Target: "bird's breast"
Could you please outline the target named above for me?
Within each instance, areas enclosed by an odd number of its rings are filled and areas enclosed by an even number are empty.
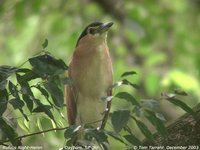
[[[107,46],[101,46],[94,49],[87,50],[90,52],[86,51],[84,56],[84,51],[82,55],[75,57],[72,61],[71,67],[72,67],[71,75],[74,81],[75,86],[78,91],[82,94],[86,96],[92,97],[96,97],[97,98],[105,95],[109,87],[112,83],[112,65]]]

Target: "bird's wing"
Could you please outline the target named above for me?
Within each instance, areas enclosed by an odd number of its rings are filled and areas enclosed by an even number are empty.
[[[73,84],[71,85],[66,85],[65,88],[65,99],[67,106],[67,111],[68,121],[69,125],[73,125],[75,124],[76,116],[76,98],[77,98],[75,89],[73,85]],[[69,67],[68,74],[68,75],[71,80],[71,72]]]

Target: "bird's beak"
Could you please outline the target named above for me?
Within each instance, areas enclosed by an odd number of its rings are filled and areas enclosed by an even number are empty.
[[[101,25],[96,29],[95,29],[94,33],[96,34],[97,33],[101,34],[109,30],[109,28],[115,23],[111,22],[107,22],[109,23],[104,23]]]

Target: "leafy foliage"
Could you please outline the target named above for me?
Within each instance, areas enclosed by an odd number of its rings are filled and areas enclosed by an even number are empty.
[[[57,121],[52,110],[54,109],[59,112],[64,107],[63,92],[61,89],[63,84],[73,85],[73,81],[68,78],[61,78],[61,74],[69,68],[61,59],[57,59],[48,52],[41,52],[43,53],[28,59],[32,69],[28,68],[5,66],[0,66],[0,103],[1,101],[0,110],[1,119],[0,117],[0,128],[5,136],[2,140],[9,139],[12,145],[20,145],[21,143],[20,138],[18,138],[16,127],[12,126],[5,118],[4,115],[8,105],[12,106],[14,110],[18,110],[22,115],[25,121],[18,121],[20,127],[24,130],[28,132],[30,131],[30,119],[27,112],[34,113],[38,115],[41,113],[45,114],[51,121],[54,128],[55,128],[59,125],[59,121]],[[164,124],[165,119],[163,115],[157,112],[157,110],[160,106],[160,102],[158,100],[150,99],[138,99],[129,92],[120,91],[113,96],[109,96],[101,97],[102,101],[114,101],[123,100],[131,106],[131,108],[114,110],[111,114],[111,121],[113,128],[112,132],[105,129],[95,129],[89,126],[81,127],[83,126],[70,126],[65,129],[64,136],[66,140],[66,145],[71,146],[74,144],[78,132],[84,132],[84,139],[78,142],[83,146],[87,146],[91,144],[91,141],[96,141],[101,148],[106,150],[109,149],[108,137],[111,137],[128,147],[135,145],[142,145],[142,143],[133,132],[129,125],[131,121],[134,121],[141,132],[146,138],[152,140],[153,136],[151,131],[145,123],[140,118],[145,117],[153,125],[162,136],[167,137],[167,131]],[[195,114],[190,107],[182,101],[177,98],[179,96],[187,96],[186,92],[179,90],[175,90],[174,93],[168,93],[162,94],[163,98],[193,115]],[[138,86],[127,79],[129,77],[137,73],[134,71],[122,73],[123,80],[114,83],[111,88],[117,88],[123,85],[129,86],[133,89],[138,90]],[[45,98],[46,102],[42,101],[36,97],[33,90],[36,89]],[[37,119],[36,124],[39,130],[42,130],[41,119]],[[46,49],[47,43],[42,46]]]
[[[31,64],[32,69],[26,68],[15,67],[7,66],[0,66],[0,81],[1,85],[0,92],[0,113],[1,115],[0,120],[1,124],[0,128],[6,136],[1,140],[5,140],[7,137],[12,144],[12,145],[16,145],[20,142],[15,138],[17,137],[16,130],[13,126],[10,126],[8,122],[4,118],[4,114],[7,109],[7,106],[10,105],[12,106],[14,110],[19,110],[19,111],[28,123],[29,121],[29,115],[26,110],[28,109],[31,114],[36,113],[36,114],[41,113],[45,114],[52,120],[57,124],[51,109],[55,108],[59,111],[64,106],[63,93],[62,88],[58,83],[58,82],[62,83],[61,79],[60,74],[67,70],[67,66],[61,59],[57,59],[48,52],[44,52],[40,54],[29,59],[29,63]],[[38,89],[41,93],[46,99],[46,101],[51,105],[48,105],[39,99],[35,97],[33,90],[34,88]],[[51,102],[49,99],[49,95],[51,95]],[[37,82],[32,82],[32,81],[37,79]],[[21,127],[24,128],[24,125],[20,124]],[[13,80],[15,76],[15,81]],[[14,82],[17,81],[17,83]]]
[[[112,120],[113,129],[114,127],[115,132],[118,132],[116,133],[120,132],[123,127],[128,123],[130,111],[128,110],[117,110],[119,111],[114,111],[112,115],[111,122]]]

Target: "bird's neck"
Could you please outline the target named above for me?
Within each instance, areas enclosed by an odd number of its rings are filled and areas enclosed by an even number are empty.
[[[99,39],[97,40],[93,38],[89,38],[81,40],[76,49],[74,53],[77,56],[84,56],[84,55],[88,57],[91,55],[98,54],[96,53],[101,53],[108,50],[107,42],[105,38],[103,39]]]

